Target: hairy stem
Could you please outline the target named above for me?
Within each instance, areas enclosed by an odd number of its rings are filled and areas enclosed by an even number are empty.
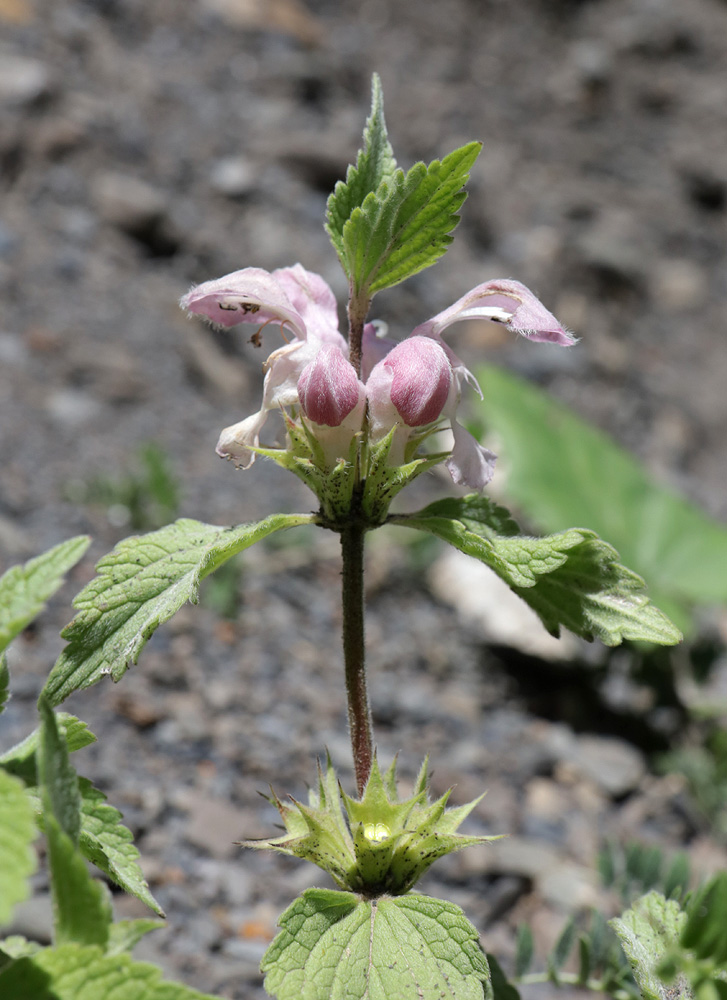
[[[343,646],[348,707],[349,727],[358,795],[362,795],[371,770],[373,755],[373,729],[366,684],[364,638],[364,605],[363,572],[364,528],[353,520],[341,532],[342,564]]]
[[[361,375],[362,343],[363,329],[371,302],[371,297],[351,294],[348,306],[349,329],[348,333],[349,351],[349,359],[359,379]]]

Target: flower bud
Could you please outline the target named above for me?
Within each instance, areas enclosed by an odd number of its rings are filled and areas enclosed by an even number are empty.
[[[330,427],[338,427],[359,403],[361,387],[355,371],[338,347],[329,345],[321,347],[311,362],[302,370],[298,383],[298,396],[302,412],[310,420],[317,424]]]
[[[427,337],[415,336],[403,341],[390,351],[382,363],[392,371],[390,398],[403,422],[409,427],[420,427],[433,422],[439,418],[447,401],[452,385],[452,372],[450,363],[444,350],[435,340]]]

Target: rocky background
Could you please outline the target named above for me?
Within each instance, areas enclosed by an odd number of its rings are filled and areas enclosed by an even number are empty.
[[[550,309],[583,338],[576,350],[562,351],[475,331],[467,349],[532,377],[636,451],[650,469],[723,520],[727,515],[726,215],[727,211],[727,6],[723,0],[421,0],[415,5],[369,0],[0,0],[0,562],[4,568],[80,531],[94,535],[92,550],[45,619],[12,650],[14,699],[0,722],[4,747],[28,732],[36,695],[61,644],[56,632],[69,619],[69,599],[91,575],[93,562],[145,518],[152,527],[159,510],[132,517],[129,483],[141,477],[139,451],[154,441],[182,491],[170,514],[227,524],[312,506],[303,486],[271,464],[239,474],[213,455],[218,431],[258,408],[261,358],[240,333],[216,334],[183,316],[175,303],[189,285],[251,264],[271,269],[298,261],[325,276],[343,301],[346,283],[322,227],[326,196],[358,148],[373,70],[382,76],[390,134],[401,165],[441,156],[474,137],[484,142],[455,244],[438,267],[376,298],[376,312],[400,336],[488,277],[515,276],[537,291]],[[545,644],[538,627],[516,625],[506,642],[463,598],[481,590],[440,552],[392,545],[376,535],[369,550],[371,688],[381,759],[399,751],[403,780],[411,781],[425,752],[431,752],[437,793],[456,782],[455,805],[490,789],[471,821],[471,831],[512,833],[507,841],[449,859],[421,887],[459,902],[506,965],[517,923],[530,919],[542,957],[573,909],[618,906],[599,886],[594,863],[604,837],[688,849],[698,872],[725,865],[727,857],[676,775],[656,776],[653,754],[666,746],[646,695],[580,643]],[[138,950],[193,986],[241,1000],[264,996],[257,966],[280,911],[304,886],[322,883],[316,869],[284,858],[240,852],[233,840],[269,835],[276,816],[257,790],[304,795],[316,755],[329,748],[344,777],[350,776],[340,664],[337,540],[304,532],[246,553],[241,572],[162,629],[120,686],[102,685],[68,702],[101,738],[76,764],[118,804],[138,839],[150,885],[169,915],[169,929],[147,939]],[[43,873],[37,900],[20,909],[14,929],[41,938],[49,932]],[[135,903],[117,896],[119,916],[141,915]],[[442,495],[432,476],[420,495]]]

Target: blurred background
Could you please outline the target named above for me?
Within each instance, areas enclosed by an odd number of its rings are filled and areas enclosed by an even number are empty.
[[[371,72],[381,74],[390,136],[401,166],[433,159],[474,138],[483,142],[453,247],[437,266],[376,298],[374,311],[398,338],[488,277],[523,280],[581,340],[571,351],[532,344],[482,324],[462,327],[456,349],[471,361],[499,364],[543,387],[634,452],[643,468],[723,522],[727,516],[727,225],[727,4],[720,0],[421,0],[413,6],[383,0],[0,0],[0,569],[74,534],[93,534],[92,552],[41,625],[15,646],[11,660],[15,697],[0,730],[5,746],[32,725],[34,698],[58,649],[72,594],[91,577],[93,561],[131,530],[149,530],[179,515],[222,524],[258,519],[272,510],[312,509],[312,498],[298,481],[264,462],[241,474],[213,454],[219,430],[258,408],[261,357],[242,332],[214,332],[183,316],[176,303],[190,285],[249,265],[270,269],[298,262],[327,278],[344,305],[346,282],[322,226],[327,195],[356,154],[369,105]],[[685,690],[703,680],[725,685],[724,614],[718,607],[699,614],[690,645],[669,659],[638,649],[613,654],[569,640],[556,643],[438,549],[374,536],[369,547],[371,686],[383,762],[399,749],[405,779],[432,750],[437,791],[457,781],[456,804],[489,787],[472,829],[515,834],[506,844],[448,860],[425,888],[458,901],[506,962],[518,922],[531,919],[543,954],[568,913],[604,898],[595,869],[604,834],[621,844],[636,836],[667,852],[687,848],[700,872],[725,864],[727,757],[718,709],[706,731]],[[256,964],[292,891],[319,881],[315,870],[277,858],[238,854],[233,839],[268,835],[275,815],[255,791],[269,782],[300,797],[326,744],[345,775],[348,757],[338,646],[337,540],[303,532],[249,553],[158,635],[124,681],[75,696],[69,709],[86,718],[102,739],[78,766],[110,794],[139,838],[149,878],[174,927],[143,947],[178,977],[233,999],[263,996]],[[419,501],[441,495],[446,483],[432,476],[417,486]],[[45,934],[42,909],[28,904],[28,933]],[[506,498],[506,462],[492,489]],[[683,754],[707,753],[690,773]]]

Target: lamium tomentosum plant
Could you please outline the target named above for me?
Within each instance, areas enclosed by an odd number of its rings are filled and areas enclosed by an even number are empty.
[[[501,988],[501,972],[492,977],[476,931],[456,905],[413,892],[421,875],[443,855],[492,839],[457,832],[478,801],[450,809],[448,793],[432,802],[426,761],[409,796],[400,797],[395,762],[382,770],[377,762],[364,655],[364,544],[367,533],[396,524],[437,537],[492,568],[538,615],[554,636],[563,628],[613,646],[628,638],[669,645],[680,641],[680,631],[648,599],[643,580],[620,563],[617,552],[592,531],[578,527],[537,538],[523,534],[508,512],[485,495],[497,459],[457,418],[464,391],[480,392],[477,380],[449,344],[450,329],[466,319],[496,322],[532,341],[570,348],[577,341],[527,288],[514,279],[487,279],[397,343],[368,315],[375,295],[436,263],[452,240],[468,177],[482,146],[474,141],[429,164],[399,169],[387,136],[380,83],[374,76],[372,106],[359,156],[328,200],[326,228],[349,282],[347,334],[339,332],[336,300],[325,279],[297,264],[270,272],[251,266],[193,287],[180,301],[185,310],[226,329],[254,324],[253,343],[277,340],[266,361],[260,409],[221,433],[216,451],[245,470],[263,456],[299,477],[317,498],[313,513],[270,513],[258,522],[224,528],[184,518],[153,533],[127,538],[97,564],[97,575],[75,599],[76,615],[62,634],[68,642],[41,692],[41,729],[0,758],[0,831],[4,794],[27,821],[13,843],[23,860],[9,880],[7,911],[23,894],[35,816],[48,838],[55,912],[55,944],[43,950],[10,938],[0,944],[0,996],[20,1000],[21,996],[84,998],[69,982],[97,983],[94,1000],[105,1000],[132,975],[131,946],[158,922],[113,923],[102,887],[89,876],[82,858],[93,860],[107,876],[160,912],[141,875],[132,845],[118,856],[119,816],[101,810],[97,790],[76,776],[68,755],[93,739],[80,721],[54,710],[70,694],[109,675],[116,682],[137,659],[144,644],[186,601],[196,602],[200,582],[239,552],[275,532],[310,524],[340,535],[342,558],[343,656],[356,795],[343,791],[330,758],[319,769],[307,803],[270,796],[286,827],[283,835],[245,845],[278,851],[314,862],[333,877],[339,889],[308,889],[282,914],[280,932],[264,956],[265,988],[280,1000],[481,998]],[[0,622],[3,646],[30,620],[88,544],[77,538],[1,579],[12,610]],[[391,501],[416,478],[440,463],[469,494],[445,497],[414,513],[391,512]],[[149,990],[125,995],[153,1000],[202,996],[177,984],[161,985],[148,973]],[[261,432],[272,412],[280,413],[283,440],[275,447],[261,443]],[[433,451],[441,429],[451,431],[450,445]],[[57,992],[23,994],[36,981]],[[7,686],[7,669],[0,663],[0,703]],[[9,862],[0,837],[0,870]]]

